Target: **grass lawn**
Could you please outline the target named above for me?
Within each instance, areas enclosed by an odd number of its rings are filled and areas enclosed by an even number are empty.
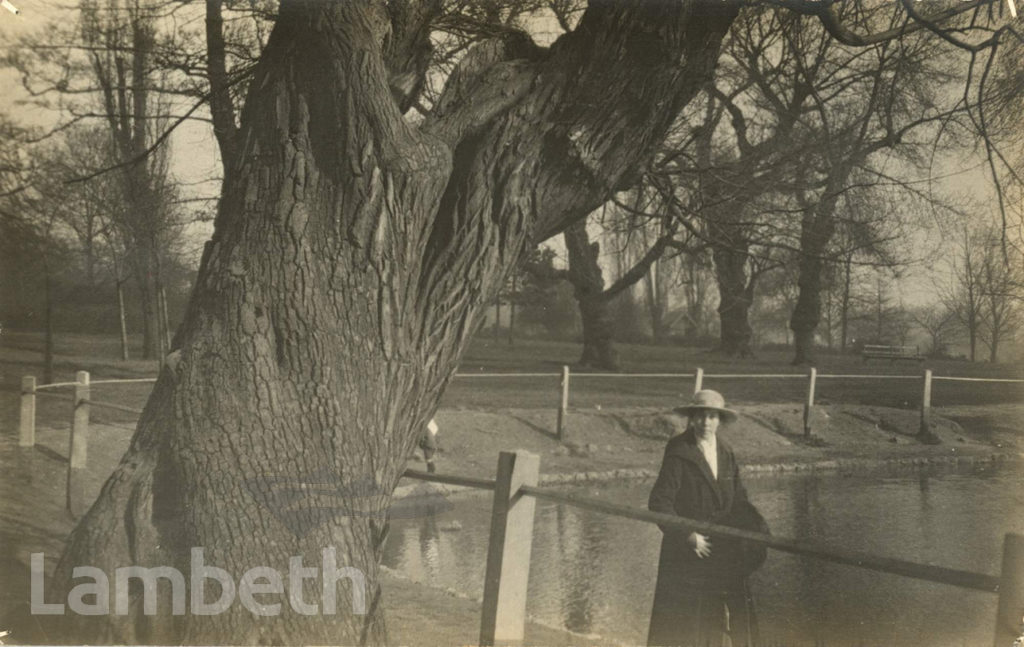
[[[465,354],[459,372],[447,389],[441,407],[508,408],[542,408],[558,406],[561,365],[573,365],[580,352],[578,343],[518,339],[513,345],[484,336],[477,338]],[[776,350],[762,351],[753,359],[728,358],[697,349],[672,346],[619,344],[622,373],[693,373],[698,366],[705,370],[704,387],[721,390],[731,402],[804,402],[807,386],[807,368],[791,366],[792,352]],[[1017,365],[997,365],[950,360],[907,361],[863,360],[858,356],[821,353],[817,367],[818,374],[894,375],[915,377],[901,380],[818,379],[815,400],[822,403],[868,404],[897,407],[918,407],[922,393],[922,371],[929,367],[935,376],[1024,378],[1024,367]],[[569,406],[582,408],[640,406],[664,406],[692,392],[693,378],[634,377],[608,377],[572,370]],[[933,406],[1024,402],[1024,384],[934,381],[932,392]],[[472,378],[472,374],[494,372],[550,373],[550,377]],[[792,374],[793,378],[715,378],[715,374]]]
[[[802,403],[807,391],[806,369],[790,366],[791,351],[765,350],[752,359],[730,359],[698,349],[673,346],[619,344],[623,376],[610,378],[573,369],[570,384],[570,408],[668,406],[692,392],[693,377],[627,377],[631,373],[693,373],[698,366],[705,369],[704,386],[721,390],[732,403],[775,402]],[[581,350],[577,343],[519,339],[513,344],[481,334],[467,349],[456,377],[448,385],[441,408],[556,408],[560,398],[561,365],[573,365]],[[1021,365],[978,363],[953,360],[904,361],[862,360],[859,356],[822,353],[817,367],[819,374],[913,375],[915,379],[818,379],[815,401],[822,403],[864,404],[915,409],[921,400],[923,368],[930,368],[936,376],[1024,378],[1024,369]],[[76,370],[89,370],[93,380],[156,376],[157,362],[137,360],[121,361],[118,338],[79,334],[58,334],[55,343],[56,380],[72,381]],[[0,390],[16,396],[22,375],[34,374],[41,379],[43,340],[41,333],[4,332],[0,340]],[[931,401],[936,406],[1024,402],[1024,384],[934,381]],[[102,385],[94,388],[92,398],[141,408],[152,386],[142,385]],[[39,424],[66,423],[66,406],[54,399],[38,406]],[[17,397],[4,397],[0,413],[0,425],[10,430],[17,417]],[[115,423],[131,422],[131,414],[95,409],[92,416]],[[786,374],[793,378],[715,378],[715,374]],[[479,373],[545,373],[544,377],[472,377]],[[133,338],[132,356],[139,356],[140,342]]]
[[[610,377],[573,371],[568,427],[575,451],[552,437],[562,364],[572,365],[579,352],[578,344],[520,339],[513,346],[482,336],[468,348],[458,374],[446,390],[438,417],[443,430],[439,471],[493,478],[497,449],[521,447],[542,455],[544,474],[606,472],[623,468],[656,470],[666,434],[664,410],[692,392],[693,377],[629,377],[629,373],[691,373],[700,365],[707,374],[704,385],[722,390],[747,415],[728,433],[748,463],[797,463],[839,458],[845,460],[948,458],[946,452],[981,457],[1019,447],[1024,384],[935,381],[932,403],[947,406],[965,423],[963,430],[948,421],[939,430],[946,436],[942,445],[922,445],[912,440],[917,422],[915,411],[833,410],[833,420],[816,431],[819,444],[800,443],[800,406],[806,394],[806,370],[789,366],[789,352],[764,352],[752,360],[732,360],[690,348],[620,345],[624,376]],[[5,610],[28,597],[26,555],[41,550],[56,557],[73,522],[64,510],[65,464],[53,458],[65,449],[71,403],[41,397],[37,399],[38,447],[45,445],[49,451],[24,452],[15,446],[21,376],[42,374],[42,336],[37,334],[4,332],[0,339],[0,452],[4,453],[6,479],[0,479],[0,543],[11,547],[7,561],[1,562],[0,621]],[[937,375],[1024,378],[1022,367],[954,362],[865,362],[854,356],[823,355],[817,370],[824,374],[905,375],[911,380],[819,380],[816,400],[822,404],[867,404],[879,407],[917,408],[921,392],[921,370],[931,368]],[[480,605],[418,585],[385,577],[385,599],[401,644],[462,644],[473,639]],[[157,372],[156,361],[120,361],[117,338],[61,334],[56,341],[56,380],[71,381],[76,370],[89,370],[93,379],[153,377]],[[92,407],[90,418],[95,425],[89,451],[89,464],[73,488],[84,504],[94,498],[128,446],[137,415]],[[152,384],[94,386],[91,399],[142,408]],[[540,644],[573,644],[575,638],[531,625],[526,638]],[[715,378],[716,374],[781,374],[794,376],[755,379]],[[510,373],[508,377],[472,377],[481,373]],[[447,619],[442,630],[431,629],[439,616]],[[544,373],[544,377],[516,377],[514,373]],[[956,406],[1008,402],[996,407]],[[624,409],[655,406],[663,411]],[[457,411],[462,408],[514,411]],[[871,415],[890,424],[872,423]]]

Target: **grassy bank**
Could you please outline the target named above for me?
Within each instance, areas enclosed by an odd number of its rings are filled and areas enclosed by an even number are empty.
[[[692,373],[699,366],[709,375],[703,384],[722,391],[730,401],[740,403],[775,402],[802,402],[806,392],[806,368],[790,366],[791,353],[781,350],[762,351],[756,358],[734,359],[687,347],[620,344],[623,377],[605,377],[572,370],[570,405],[583,408],[601,407],[664,406],[692,390],[693,378],[625,377],[632,373]],[[445,392],[441,408],[547,408],[558,405],[561,366],[574,364],[580,351],[577,343],[521,339],[512,344],[479,336],[469,347],[456,375]],[[817,367],[819,375],[846,374],[885,376],[920,376],[925,367],[936,375],[981,378],[1024,378],[1024,366],[952,360],[903,361],[863,360],[858,356],[821,353]],[[87,370],[98,378],[155,376],[157,362],[137,360],[121,362],[118,339],[86,335],[58,334],[55,347],[57,380],[73,379],[75,370]],[[917,379],[883,380],[821,378],[817,386],[817,400],[823,403],[872,405],[903,408],[917,407],[921,397],[921,382]],[[22,374],[41,375],[42,339],[40,334],[6,332],[0,339],[0,388],[17,389]],[[969,405],[1023,402],[1024,384],[935,381],[931,397],[935,406]],[[144,387],[104,387],[102,392],[129,406],[141,406],[149,390]],[[790,379],[715,378],[714,374],[792,374]],[[473,377],[481,373],[545,373],[549,377]]]
[[[682,422],[665,411],[692,389],[692,378],[629,378],[628,372],[683,373],[701,365],[707,373],[795,375],[794,379],[705,379],[706,386],[722,389],[741,412],[741,420],[724,432],[750,476],[776,469],[839,469],[876,464],[913,467],[923,461],[989,461],[996,455],[1011,456],[1019,451],[1024,408],[1024,384],[936,383],[932,401],[941,406],[933,420],[941,445],[922,445],[916,435],[920,380],[819,381],[815,443],[803,438],[800,404],[807,386],[803,370],[789,366],[786,352],[764,353],[754,360],[730,360],[690,349],[644,346],[622,346],[624,378],[613,378],[574,373],[567,431],[572,442],[559,442],[553,435],[560,366],[572,363],[579,349],[573,344],[535,341],[509,345],[484,339],[473,343],[446,394],[438,418],[442,428],[439,471],[493,479],[498,451],[521,448],[540,454],[543,477],[601,476],[617,472],[652,473],[658,467],[665,440]],[[0,479],[0,544],[5,546],[0,575],[5,586],[0,597],[0,615],[27,599],[27,555],[43,550],[49,558],[58,556],[74,521],[64,510],[65,466],[57,457],[67,452],[68,402],[38,399],[39,450],[17,449],[18,385],[23,374],[41,375],[41,337],[5,334],[0,339],[0,451],[5,467]],[[386,574],[382,582],[394,644],[452,645],[473,643],[478,635],[479,602]],[[71,380],[76,369],[90,370],[94,379],[155,376],[157,363],[141,361],[120,362],[117,340],[64,334],[57,339],[57,380]],[[88,469],[76,486],[85,501],[93,499],[127,447],[135,421],[132,414],[93,408]],[[874,375],[920,375],[921,365],[914,363],[862,362],[858,357],[824,355],[818,368],[821,373],[864,373]],[[925,364],[938,374],[977,377],[1021,377],[1021,367],[944,362]],[[132,407],[142,407],[152,385],[97,385],[91,397]],[[566,645],[598,642],[530,622],[526,635],[529,644]],[[550,372],[551,377],[472,378],[472,372]]]

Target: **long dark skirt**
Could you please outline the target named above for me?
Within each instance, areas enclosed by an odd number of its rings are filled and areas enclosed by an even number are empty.
[[[707,582],[677,582],[663,584],[659,577],[648,635],[648,646],[719,647],[754,647],[758,641],[758,630],[753,598],[746,580],[733,581],[723,590],[720,582],[718,587],[708,586]]]

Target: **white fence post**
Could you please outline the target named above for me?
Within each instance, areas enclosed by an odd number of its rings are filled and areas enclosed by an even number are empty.
[[[920,421],[919,434],[922,436],[931,436],[930,415],[931,402],[932,372],[930,369],[925,369],[923,377],[923,394],[920,413]]]
[[[82,509],[81,488],[75,488],[78,473],[85,468],[87,460],[88,432],[89,419],[90,377],[88,371],[77,371],[76,376],[76,383],[73,396],[71,429],[69,441],[69,456],[66,477],[66,508],[73,516],[77,516]]]
[[[1008,647],[1016,644],[1024,635],[1024,535],[1009,533],[1004,536],[1003,556],[994,641],[994,647]]]
[[[19,447],[32,447],[35,443],[36,390],[36,378],[32,376],[23,376],[21,386],[20,418],[19,423]]]
[[[559,441],[563,440],[565,433],[565,427],[567,419],[567,411],[569,396],[570,371],[569,366],[563,365],[561,384],[561,396],[557,419],[556,434]]]
[[[89,419],[90,377],[88,371],[78,371],[76,375],[76,384],[74,388],[71,432],[69,444],[69,463],[71,468],[82,468],[86,467],[89,428]]]
[[[694,387],[694,394],[702,390],[703,386],[702,384],[703,380],[703,369],[699,367],[696,369]]]
[[[527,591],[533,531],[535,503],[534,497],[519,495],[519,488],[524,485],[537,485],[539,472],[539,456],[522,450],[514,452],[501,452],[499,457],[493,504],[481,617],[480,645],[486,647],[496,645],[521,644],[524,639]]]
[[[815,399],[816,377],[816,367],[810,367],[808,376],[809,378],[807,395],[804,407],[803,417],[804,437],[810,437],[812,431],[811,426],[811,418]]]

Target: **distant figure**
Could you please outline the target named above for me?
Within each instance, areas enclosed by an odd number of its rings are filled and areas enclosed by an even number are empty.
[[[431,419],[427,425],[427,429],[420,439],[419,446],[423,451],[428,473],[436,473],[436,468],[434,458],[438,448],[437,441],[437,434],[439,429],[434,419]]]
[[[648,636],[648,645],[752,646],[757,643],[757,623],[747,577],[763,563],[766,551],[764,545],[725,537],[711,537],[700,532],[662,526],[663,534],[657,580]],[[659,474],[650,494],[648,507],[651,511],[755,531],[768,532],[767,525],[747,499],[733,452],[717,435],[719,424],[735,421],[737,414],[725,406],[724,398],[717,391],[703,390],[695,393],[691,403],[674,410],[688,417],[687,430],[668,441]]]

